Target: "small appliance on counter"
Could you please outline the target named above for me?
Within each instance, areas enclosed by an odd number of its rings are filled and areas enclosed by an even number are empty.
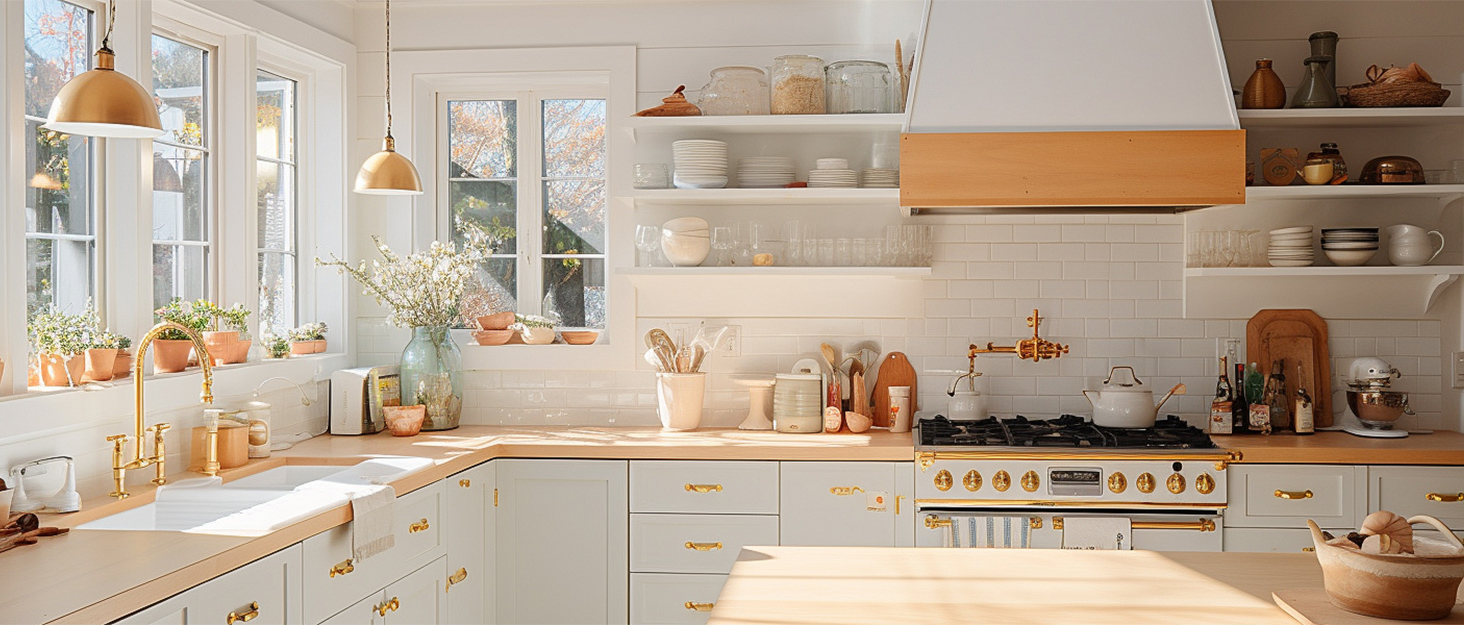
[[[53,456],[36,460],[14,467],[10,470],[12,491],[11,500],[9,509],[11,513],[35,512],[43,509],[60,513],[78,512],[81,507],[81,499],[76,489],[73,457],[67,456]],[[38,482],[37,477],[48,473],[50,466],[58,463],[63,464],[64,474],[54,490],[48,490],[45,484]]]
[[[1366,357],[1357,359],[1353,362],[1349,371],[1350,379],[1344,380],[1347,386],[1346,399],[1349,409],[1359,422],[1360,426],[1348,425],[1343,430],[1356,436],[1382,438],[1404,438],[1409,434],[1406,430],[1394,429],[1394,423],[1403,414],[1415,415],[1408,404],[1408,394],[1389,390],[1393,379],[1402,376],[1398,370],[1381,358]]]
[[[331,375],[330,428],[329,433],[333,435],[360,435],[377,433],[385,429],[384,406],[400,406],[400,373],[397,365],[339,370]]]

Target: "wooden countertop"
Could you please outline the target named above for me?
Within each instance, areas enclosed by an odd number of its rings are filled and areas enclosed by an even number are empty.
[[[1078,551],[1074,550],[744,547],[711,613],[708,625],[746,625],[757,623],[800,625],[923,623],[1001,625],[1138,625],[1209,624],[1296,625],[1296,621],[1272,603],[1270,592],[1277,589],[1318,588],[1321,584],[1321,570],[1311,554],[1165,553],[1142,551]]]
[[[1430,434],[1417,434],[1399,439],[1365,438],[1343,432],[1329,431],[1307,436],[1298,436],[1289,434],[1228,436],[1216,435],[1212,437],[1219,447],[1241,452],[1243,463],[1343,464],[1416,465],[1445,465],[1464,466],[1464,433],[1440,430]]]

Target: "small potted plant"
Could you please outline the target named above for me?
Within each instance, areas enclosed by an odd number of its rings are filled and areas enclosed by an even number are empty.
[[[268,358],[277,359],[287,358],[291,352],[291,344],[287,336],[283,335],[277,335],[272,332],[265,332],[262,337],[264,349]]]
[[[519,332],[525,344],[536,345],[553,343],[555,336],[555,322],[545,317],[534,315],[518,315],[514,324],[510,325],[509,329]]]
[[[252,313],[241,304],[237,303],[231,308],[225,309],[211,302],[201,300],[195,303],[201,311],[209,316],[209,329],[201,333],[203,340],[213,358],[215,364],[231,364],[245,362],[252,342],[248,332],[248,317]]]
[[[44,386],[75,386],[81,382],[85,363],[84,353],[90,344],[93,326],[86,315],[69,315],[53,306],[32,316],[28,323],[28,332],[40,382]]]
[[[120,351],[120,344],[123,337],[105,330],[96,330],[91,336],[85,352],[85,371],[83,375],[84,379],[90,381],[106,381],[115,377],[116,362]]]
[[[325,352],[326,346],[325,333],[329,330],[324,322],[317,321],[304,324],[290,332],[291,348],[291,353],[295,355],[302,355]]]
[[[155,373],[173,373],[185,370],[189,364],[189,357],[193,344],[185,333],[176,329],[169,328],[159,334],[153,344],[153,367]],[[196,302],[187,302],[176,298],[167,305],[154,311],[160,321],[171,321],[197,333],[203,333],[209,326],[212,316],[208,311],[211,304],[203,300]]]
[[[133,364],[133,358],[130,352],[131,341],[130,338],[122,335],[116,335],[116,343],[118,350],[117,356],[114,361],[113,374],[113,378],[129,377]]]

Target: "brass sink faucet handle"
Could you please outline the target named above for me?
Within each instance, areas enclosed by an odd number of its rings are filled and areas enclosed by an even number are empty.
[[[202,371],[202,389],[200,399],[205,406],[213,403],[212,384],[212,357],[205,344],[195,331],[173,322],[162,322],[153,327],[138,341],[133,373],[135,393],[135,437],[124,434],[110,436],[105,439],[113,444],[113,471],[114,489],[110,496],[122,499],[130,495],[125,489],[125,472],[129,470],[155,466],[156,476],[151,482],[156,485],[166,484],[166,464],[165,433],[171,426],[164,422],[148,427],[145,423],[144,386],[145,379],[143,368],[148,349],[159,335],[169,330],[177,330],[186,336],[192,343]],[[129,438],[133,438],[134,452],[130,460],[126,460],[124,448]],[[154,452],[150,455],[146,455],[147,434],[151,434]]]
[[[1014,346],[997,346],[992,342],[988,342],[985,349],[973,343],[969,346],[968,357],[971,361],[971,367],[974,372],[974,360],[980,353],[1009,353],[1017,355],[1019,359],[1027,359],[1037,362],[1047,359],[1059,358],[1070,350],[1068,346],[1043,339],[1040,335],[1040,325],[1043,319],[1040,314],[1038,309],[1034,309],[1033,314],[1026,319],[1026,325],[1034,330],[1031,338],[1018,341]]]

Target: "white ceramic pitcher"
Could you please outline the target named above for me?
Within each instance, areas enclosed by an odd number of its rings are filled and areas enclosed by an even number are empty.
[[[1399,266],[1420,266],[1432,262],[1443,250],[1445,243],[1445,236],[1437,230],[1426,230],[1422,227],[1406,224],[1397,224],[1386,228],[1389,238],[1388,254],[1391,264]],[[1429,237],[1437,237],[1437,246],[1430,245]]]

